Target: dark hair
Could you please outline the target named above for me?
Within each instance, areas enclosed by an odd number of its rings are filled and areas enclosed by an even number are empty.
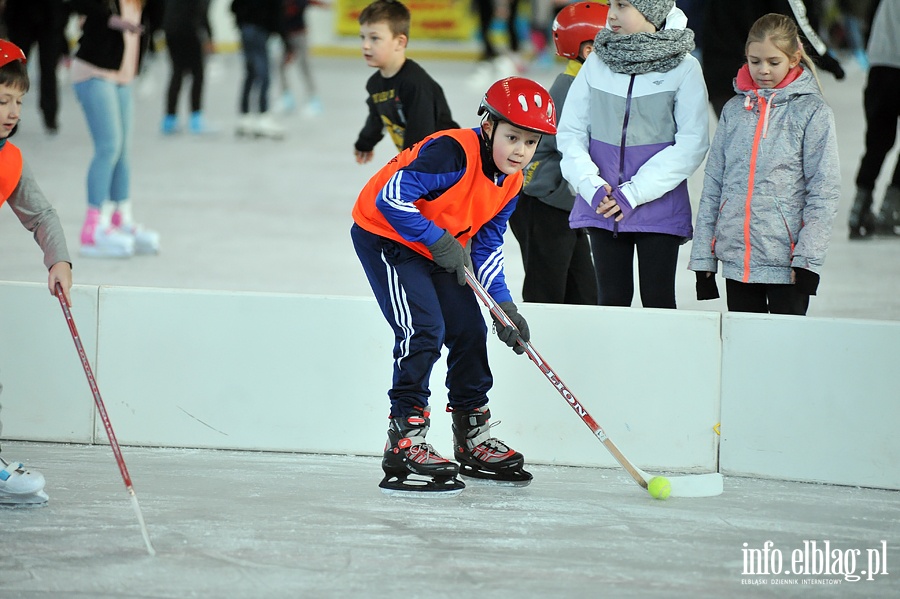
[[[27,92],[30,87],[30,82],[26,66],[21,60],[13,60],[0,68],[0,85],[7,85],[21,90]]]
[[[377,0],[364,8],[358,18],[359,25],[373,24],[383,22],[387,23],[391,32],[395,37],[399,35],[405,35],[408,39],[409,35],[411,17],[408,8],[400,2],[395,0]]]

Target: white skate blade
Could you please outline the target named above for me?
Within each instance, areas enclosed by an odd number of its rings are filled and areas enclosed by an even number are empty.
[[[379,484],[380,489],[385,495],[399,497],[416,497],[427,498],[452,497],[457,495],[465,488],[465,484],[457,479],[450,477],[435,482],[431,477],[413,474],[409,474],[402,478],[397,476],[386,476]]]
[[[510,487],[525,487],[531,484],[533,479],[519,481],[501,480],[471,476],[460,471],[460,475],[465,478],[467,484],[475,484],[481,486]]]
[[[22,508],[36,508],[46,506],[49,498],[45,491],[39,491],[31,494],[16,495],[0,493],[0,508],[9,508],[13,509]]]
[[[528,472],[523,469],[504,472],[499,472],[475,467],[469,464],[460,462],[460,474],[468,481],[473,481],[481,484],[497,486],[514,487],[522,487],[527,486],[533,481],[533,476]]]
[[[421,491],[411,490],[389,489],[381,487],[381,491],[384,495],[394,497],[424,498],[433,499],[441,499],[455,497],[459,495],[464,489],[458,489],[443,491],[433,490],[435,491]]]

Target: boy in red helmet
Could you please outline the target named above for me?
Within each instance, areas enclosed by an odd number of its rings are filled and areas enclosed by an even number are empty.
[[[570,229],[569,216],[575,201],[575,195],[561,174],[559,153],[555,136],[548,136],[542,142],[532,161],[524,171],[524,187],[508,224],[520,245],[525,274],[521,298],[527,302],[566,304],[597,305],[598,290],[587,232],[582,228]],[[562,115],[568,90],[592,49],[594,37],[605,26],[609,7],[596,1],[572,3],[560,10],[553,23],[552,32],[557,55],[569,59],[565,71],[558,75],[549,91],[557,107],[558,119]]]
[[[54,296],[56,284],[61,284],[67,301],[71,305],[70,292],[72,284],[71,263],[62,227],[55,210],[42,193],[20,150],[8,140],[16,132],[21,113],[22,99],[30,86],[26,65],[26,57],[20,48],[8,41],[0,39],[0,206],[7,203],[27,230],[32,232],[44,255],[44,264],[48,270],[48,288]],[[48,498],[44,490],[44,477],[40,472],[26,470],[22,463],[12,463],[0,458],[0,506],[40,506],[46,504]]]
[[[385,476],[379,486],[386,492],[459,493],[465,486],[457,474],[515,485],[527,485],[533,476],[523,469],[524,457],[498,439],[491,437],[487,394],[493,384],[486,349],[487,330],[477,298],[466,285],[465,271],[468,266],[502,307],[519,330],[496,324],[498,337],[520,354],[525,350],[516,341],[529,339],[528,323],[520,316],[505,282],[501,249],[504,231],[522,185],[522,170],[530,161],[543,134],[556,134],[554,102],[547,91],[534,81],[513,76],[494,83],[486,93],[480,107],[481,126],[473,129],[451,129],[435,133],[400,153],[369,180],[354,205],[351,239],[380,307],[395,334],[393,378],[388,436],[382,463]],[[448,348],[447,365],[448,411],[452,413],[455,463],[444,458],[424,439],[429,428],[429,377],[444,345]]]

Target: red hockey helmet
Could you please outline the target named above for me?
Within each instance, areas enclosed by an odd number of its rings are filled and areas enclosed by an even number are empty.
[[[507,122],[522,129],[542,134],[555,135],[557,131],[555,106],[551,96],[540,84],[522,77],[509,77],[493,83],[485,94],[477,115],[482,115],[486,112],[497,119]]]
[[[0,39],[0,68],[14,61],[18,60],[24,63],[28,62],[26,56],[20,48],[8,40]]]
[[[593,1],[584,1],[566,5],[557,15],[552,26],[552,33],[558,55],[574,60],[578,59],[579,51],[582,43],[593,40],[598,32],[605,26],[609,9],[608,5]]]

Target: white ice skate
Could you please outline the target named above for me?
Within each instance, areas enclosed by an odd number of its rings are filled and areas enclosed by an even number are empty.
[[[131,200],[124,200],[117,203],[111,218],[111,223],[117,230],[133,239],[134,254],[159,254],[160,236],[158,232],[134,222]]]
[[[255,125],[256,119],[254,115],[249,113],[247,114],[242,114],[238,119],[235,129],[235,135],[239,137],[252,137],[255,133]]]
[[[268,113],[262,113],[259,117],[255,124],[253,134],[258,137],[280,140],[285,138],[285,129],[277,120]]]
[[[47,504],[48,496],[44,491],[45,479],[41,472],[26,470],[22,463],[9,463],[0,457],[0,507],[40,507]]]

